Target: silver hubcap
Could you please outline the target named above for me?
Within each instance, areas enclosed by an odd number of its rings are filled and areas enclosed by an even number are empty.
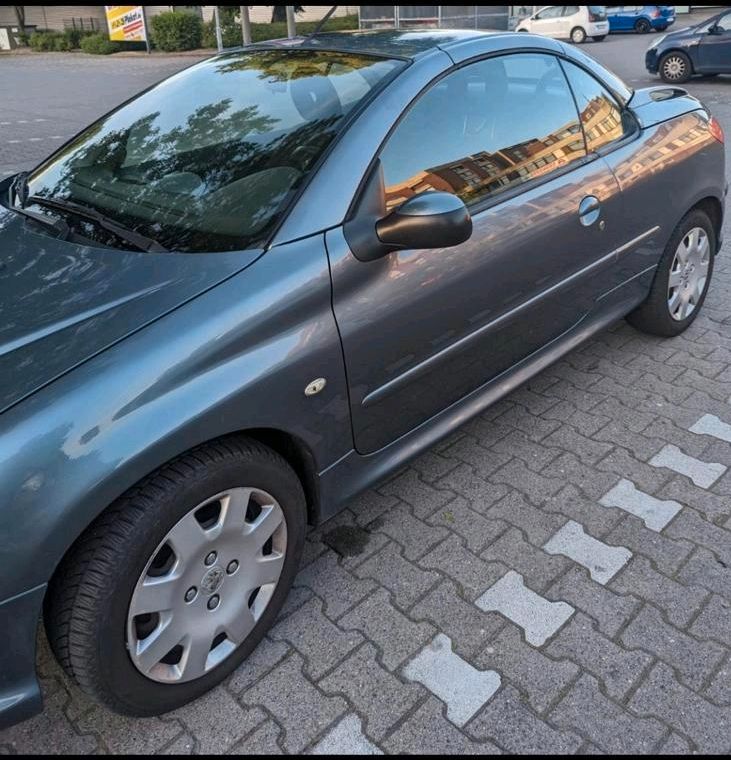
[[[709,240],[705,231],[700,228],[694,228],[683,239],[677,249],[670,272],[668,291],[668,308],[673,319],[677,321],[685,320],[695,311],[705,290],[711,253]]]
[[[281,507],[270,494],[255,488],[235,488],[215,496],[194,508],[175,525],[158,547],[139,578],[131,599],[127,621],[127,647],[134,665],[146,678],[165,683],[191,681],[204,675],[232,654],[249,635],[269,603],[278,583],[285,560],[287,540],[286,522]]]
[[[580,43],[584,41],[585,35],[583,31],[578,29],[573,32],[572,39],[572,41],[576,43]]]
[[[678,56],[672,56],[666,60],[663,66],[663,72],[667,79],[679,79],[685,76],[686,70],[686,64],[684,60]]]

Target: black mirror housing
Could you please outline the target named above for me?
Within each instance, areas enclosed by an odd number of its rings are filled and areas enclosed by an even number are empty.
[[[455,246],[468,240],[472,233],[472,221],[466,206],[458,196],[446,192],[428,191],[412,197],[376,224],[376,232],[380,241],[393,250],[415,248],[443,248]]]
[[[412,248],[438,248],[455,246],[469,239],[472,233],[472,222],[469,212],[460,198],[449,193],[432,191],[422,193],[407,200],[399,207],[388,214],[385,203],[385,188],[382,168],[378,160],[362,192],[359,201],[350,218],[344,225],[344,234],[352,252],[360,261],[374,261],[394,251]]]

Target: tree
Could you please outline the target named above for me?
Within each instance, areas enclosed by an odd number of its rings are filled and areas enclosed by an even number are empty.
[[[271,23],[278,22],[282,22],[286,21],[286,5],[275,5],[270,7],[274,8],[273,9]],[[299,13],[303,12],[304,8],[303,6],[295,5],[294,7],[295,13]]]

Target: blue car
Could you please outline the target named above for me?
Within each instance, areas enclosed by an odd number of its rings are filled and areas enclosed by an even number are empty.
[[[607,14],[610,25],[610,32],[627,32],[632,31],[644,34],[653,30],[664,31],[675,22],[675,6],[655,5],[632,5],[628,6],[607,6]]]

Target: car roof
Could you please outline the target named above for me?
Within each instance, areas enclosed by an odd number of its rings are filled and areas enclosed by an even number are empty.
[[[391,30],[321,33],[314,35],[289,39],[270,40],[262,43],[256,43],[248,48],[284,48],[340,51],[376,55],[413,60],[438,49],[444,50],[468,42],[480,40],[493,42],[492,47],[499,48],[499,38],[504,37],[513,37],[515,33],[498,31],[432,29],[428,30]]]

